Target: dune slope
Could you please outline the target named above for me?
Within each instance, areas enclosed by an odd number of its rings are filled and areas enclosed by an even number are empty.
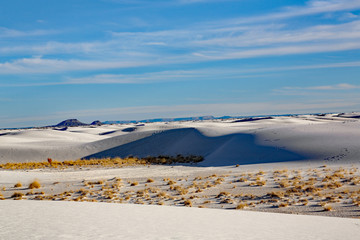
[[[179,129],[170,130],[154,135],[126,144],[97,153],[86,157],[87,158],[92,158],[115,157],[117,156],[124,157],[131,155],[140,157],[164,155],[175,155],[179,154],[188,155],[200,155],[205,157],[205,161],[199,164],[209,166],[219,166],[237,164],[262,163],[277,161],[288,161],[305,159],[301,155],[274,147],[258,145],[255,141],[255,135],[240,133],[214,137],[209,137],[202,134],[196,129],[192,128],[183,128]]]
[[[205,156],[205,161],[198,165],[205,166],[221,166],[237,164],[267,163],[289,161],[299,161],[340,162],[345,163],[358,162],[360,158],[360,119],[351,117],[341,117],[329,114],[323,116],[310,115],[264,118],[253,121],[218,121],[214,120],[208,121],[160,123],[147,123],[140,126],[132,124],[120,125],[106,125],[94,127],[75,127],[60,131],[51,129],[5,130],[0,130],[0,162],[45,161],[48,157],[59,160],[99,157],[125,157],[130,155],[142,157],[150,155],[154,156],[163,155],[191,154]]]

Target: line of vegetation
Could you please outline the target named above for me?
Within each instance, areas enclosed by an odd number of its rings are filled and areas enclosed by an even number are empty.
[[[204,157],[200,156],[191,155],[187,156],[178,155],[176,156],[164,156],[152,157],[138,158],[134,157],[120,158],[116,157],[116,158],[87,159],[70,160],[62,161],[57,161],[50,158],[46,161],[42,162],[30,162],[10,163],[0,164],[0,168],[5,169],[13,170],[24,169],[33,169],[56,168],[83,167],[120,167],[138,165],[147,165],[151,164],[158,165],[168,165],[180,163],[192,164],[197,163],[203,161]]]

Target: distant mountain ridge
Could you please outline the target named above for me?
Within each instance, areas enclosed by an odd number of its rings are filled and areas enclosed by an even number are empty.
[[[144,123],[164,122],[187,121],[200,121],[204,120],[227,119],[241,119],[234,122],[244,122],[262,120],[267,119],[271,119],[278,116],[295,116],[300,114],[281,114],[279,115],[269,115],[247,116],[229,116],[215,117],[210,115],[208,116],[189,117],[173,118],[157,118],[153,119],[135,120],[126,120],[110,121],[106,121],[102,122],[98,120],[94,121],[90,124],[84,123],[76,119],[68,119],[63,121],[56,125],[50,126],[48,127],[62,127],[62,128],[66,127],[89,126],[97,126],[105,124],[128,124],[133,123],[131,124]],[[353,112],[348,114],[341,113],[336,117],[353,118],[360,118],[360,113],[356,112]],[[318,115],[321,113],[310,113],[310,115]],[[334,113],[324,113],[320,115],[332,114]],[[301,114],[304,115],[306,114]]]
[[[65,120],[54,126],[55,127],[68,127],[85,126],[90,124],[87,124],[83,123],[76,119],[68,119],[66,120]]]
[[[164,122],[183,121],[194,121],[209,120],[218,119],[213,116],[200,116],[198,117],[191,117],[173,118],[159,118],[153,119],[135,120],[131,120],[125,121],[127,120],[119,121],[106,121],[102,123],[106,124],[113,124],[132,123],[147,123],[160,122]]]

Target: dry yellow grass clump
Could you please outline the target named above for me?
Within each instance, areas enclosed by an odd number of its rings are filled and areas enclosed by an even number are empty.
[[[184,201],[184,206],[191,207],[192,207],[192,204],[191,200],[188,199]]]
[[[131,183],[130,182],[130,186],[137,186],[139,184],[137,183],[139,182],[135,181]]]
[[[18,192],[16,192],[12,194],[11,198],[14,198],[14,200],[21,200],[24,195],[25,194]]]
[[[15,184],[14,187],[15,188],[23,187],[22,186],[22,184],[23,183],[19,182]]]
[[[332,206],[328,205],[324,205],[323,208],[324,211],[332,211],[333,210]]]
[[[247,205],[249,204],[243,203],[239,203],[236,207],[237,210],[243,209],[249,206]]]
[[[41,187],[41,183],[40,185],[39,181],[36,180],[34,181],[33,182],[29,184],[29,189],[37,189]]]

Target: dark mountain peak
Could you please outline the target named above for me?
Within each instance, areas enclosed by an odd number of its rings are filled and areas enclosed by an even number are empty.
[[[98,120],[94,121],[89,125],[97,125],[98,126],[103,125],[101,124],[103,123]]]
[[[56,125],[56,127],[71,127],[82,126],[89,125],[84,123],[83,123],[76,119],[68,119],[64,121],[63,121]]]

